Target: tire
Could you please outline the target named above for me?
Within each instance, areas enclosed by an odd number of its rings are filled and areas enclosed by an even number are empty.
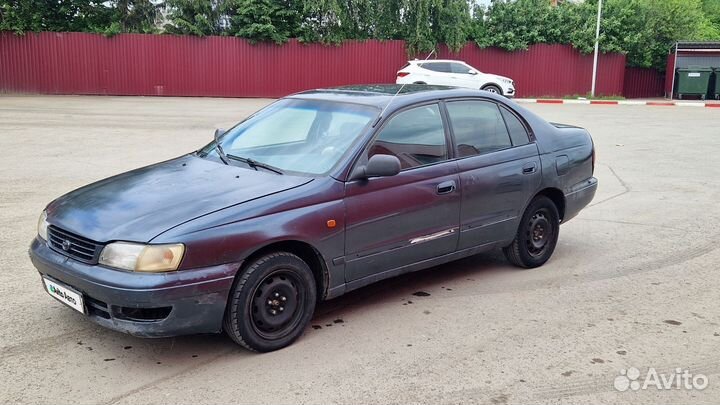
[[[484,90],[493,93],[501,95],[503,94],[501,89],[497,86],[493,85],[487,85],[481,88],[481,90]]]
[[[534,268],[543,265],[552,255],[556,246],[559,234],[559,216],[557,208],[551,200],[544,196],[538,196],[532,200],[524,213],[513,242],[502,250],[507,258],[514,265],[523,268]]]
[[[224,322],[224,330],[232,340],[250,350],[260,352],[269,352],[288,346],[301,336],[310,321],[314,311],[317,296],[315,280],[312,272],[308,265],[296,255],[285,252],[275,252],[263,256],[253,261],[238,274],[227,304]]]

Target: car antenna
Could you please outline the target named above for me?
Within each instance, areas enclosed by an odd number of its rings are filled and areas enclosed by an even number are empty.
[[[382,110],[375,122],[373,123],[373,127],[382,119],[383,115],[392,102],[396,96],[400,93],[407,83],[406,83],[401,85],[401,86],[397,91],[391,98],[386,105]],[[435,53],[435,49],[434,49],[422,60],[426,61]]]

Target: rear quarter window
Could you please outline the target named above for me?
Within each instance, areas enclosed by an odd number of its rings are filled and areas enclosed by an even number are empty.
[[[518,146],[528,144],[530,141],[528,132],[525,126],[515,114],[511,112],[505,107],[500,107],[500,110],[505,121],[511,138],[512,140],[513,146]]]

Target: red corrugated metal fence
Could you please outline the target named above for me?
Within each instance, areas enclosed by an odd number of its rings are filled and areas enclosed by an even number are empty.
[[[480,49],[473,44],[467,44],[457,55],[450,52],[443,46],[439,53],[440,58],[462,59],[482,71],[494,73],[510,77],[515,81],[518,88],[518,96],[527,97],[586,95],[591,91],[593,54],[584,55],[568,45],[550,44],[539,44],[531,46],[527,51],[509,52],[495,48]],[[621,54],[601,54],[599,58],[596,95],[622,95],[623,80],[626,58]]]
[[[665,74],[653,69],[627,67],[625,70],[623,94],[625,98],[651,98],[664,96]]]
[[[9,33],[0,33],[0,91],[24,93],[257,97],[275,97],[306,89],[360,83],[389,83],[395,81],[395,73],[407,60],[403,41],[349,41],[340,46],[326,46],[318,44],[302,44],[294,40],[284,45],[262,44],[253,45],[242,39],[231,37],[199,37],[160,35],[123,34],[108,38],[101,35],[85,33],[42,33],[19,36]],[[517,82],[518,96],[561,96],[588,93],[590,89],[593,55],[583,55],[568,45],[533,45],[528,51],[508,52],[497,49],[480,49],[470,43],[456,55],[441,47],[439,57],[465,60],[481,70],[510,77]],[[598,77],[598,94],[619,95],[623,92],[625,57],[619,54],[605,54],[600,57]]]

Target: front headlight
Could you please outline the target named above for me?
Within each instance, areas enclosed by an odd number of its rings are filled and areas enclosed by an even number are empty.
[[[47,215],[46,211],[43,211],[40,216],[38,220],[37,231],[38,231],[38,235],[41,239],[46,241],[47,239],[47,229],[49,225],[47,221]]]
[[[177,270],[184,253],[184,244],[147,245],[125,242],[115,242],[107,245],[102,251],[99,259],[99,263],[107,266],[127,270],[141,272],[165,272]]]

